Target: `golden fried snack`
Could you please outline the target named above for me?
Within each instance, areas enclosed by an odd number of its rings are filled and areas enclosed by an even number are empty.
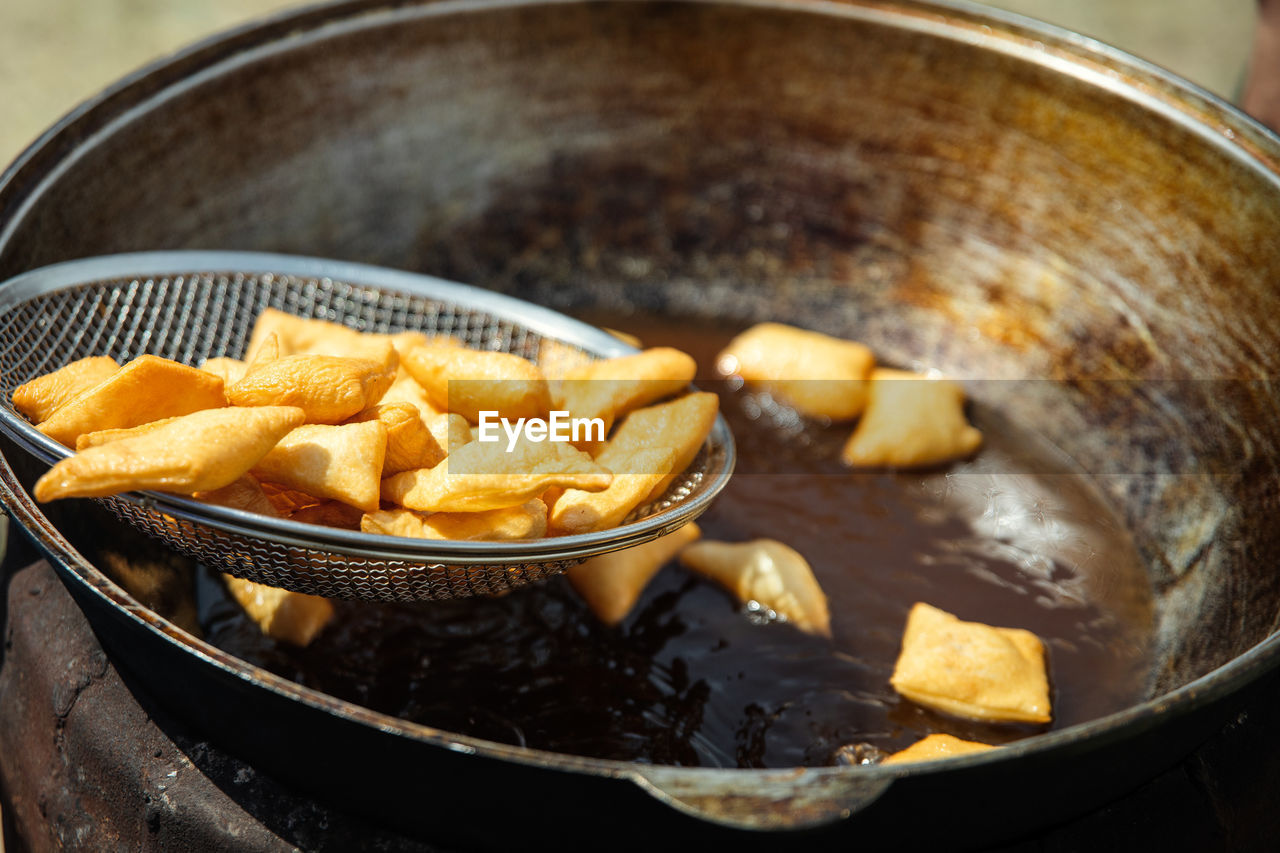
[[[234,482],[265,456],[282,438],[303,421],[303,411],[292,407],[262,407],[250,409],[226,407],[195,412],[143,433],[87,449],[54,464],[35,484],[35,497],[42,502],[68,497],[101,497],[139,489],[155,489],[188,495],[215,490]]]
[[[615,419],[633,410],[677,393],[689,385],[696,373],[696,363],[692,357],[681,351],[667,347],[658,347],[630,356],[593,361],[567,371],[557,386],[555,407],[569,412],[572,417],[601,418],[604,423],[604,434],[609,432]],[[586,442],[581,442],[579,448],[589,450]]]
[[[74,450],[79,451],[106,444],[123,439],[136,437],[167,425],[179,418],[171,417],[149,422],[138,426],[127,428],[98,430],[80,435],[76,438]]]
[[[206,358],[199,368],[220,377],[223,381],[225,387],[232,385],[243,377],[248,368],[248,363],[238,359],[227,357]]]
[[[537,365],[540,371],[552,386],[570,371],[591,361],[591,357],[579,348],[553,338],[544,338],[539,343]]]
[[[826,597],[803,556],[785,544],[772,539],[759,539],[739,544],[704,540],[689,546],[679,554],[682,565],[719,583],[735,595],[743,603],[753,600],[771,609],[801,630],[813,634],[831,637],[830,616]]]
[[[694,392],[678,399],[639,409],[627,415],[607,442],[607,448],[621,458],[644,449],[669,448],[676,450],[676,458],[671,469],[672,473],[658,481],[645,500],[652,500],[662,495],[678,475],[692,463],[713,426],[718,412],[719,398],[712,392]]]
[[[701,533],[697,525],[690,523],[658,539],[629,548],[597,556],[567,570],[567,577],[574,588],[602,623],[612,626],[619,624],[631,610],[647,585],[660,569],[688,545],[698,539]]]
[[[381,474],[383,478],[399,472],[416,468],[435,466],[448,452],[441,447],[424,422],[418,409],[408,403],[381,403],[356,415],[350,422],[379,421],[387,428],[387,446]]]
[[[288,488],[282,485],[268,482],[261,482],[262,489],[277,515],[284,517],[289,517],[301,510],[322,503],[321,499],[302,491]]]
[[[405,352],[403,363],[407,370],[426,392],[432,404],[441,410],[463,415],[472,423],[478,423],[480,411],[497,411],[500,417],[512,419],[547,416],[550,406],[549,388],[543,374],[528,360],[508,353],[472,350],[452,345],[435,343]]]
[[[840,459],[847,465],[857,467],[917,467],[934,465],[969,456],[981,446],[982,434],[967,423],[964,413],[964,394],[959,385],[945,379],[933,379],[900,370],[878,369],[872,373],[870,399],[866,412],[843,448]]]
[[[290,520],[305,523],[350,530],[359,530],[364,511],[338,500],[328,500],[299,509],[289,516]]]
[[[250,474],[246,473],[230,484],[214,490],[194,493],[193,498],[206,503],[273,517],[280,516],[259,481]]]
[[[339,425],[305,424],[289,433],[252,468],[258,479],[321,498],[340,501],[367,511],[373,511],[379,508],[380,474],[387,446],[386,427],[379,420]]]
[[[455,450],[435,467],[404,472],[387,479],[382,483],[382,498],[410,509],[437,512],[475,512],[519,505],[539,496],[549,488],[558,486],[597,491],[607,488],[614,476],[573,446],[559,442],[533,442],[522,436],[509,453],[501,443],[472,442]]]
[[[119,365],[112,358],[105,356],[90,356],[70,363],[50,373],[36,378],[20,386],[13,392],[12,399],[15,409],[37,424],[49,418],[55,410],[83,391],[98,384],[119,370]]]
[[[953,615],[924,603],[916,603],[909,613],[900,654],[890,681],[897,692],[918,704],[960,717],[993,722],[1048,723],[1052,719],[1043,645],[1036,635],[1023,629],[1000,628],[974,622],[963,622]]]
[[[473,440],[472,429],[466,418],[456,414],[442,413],[425,420],[427,427],[433,438],[445,456],[453,450],[468,444]]]
[[[325,424],[338,424],[379,402],[394,379],[394,368],[388,370],[380,363],[366,359],[321,355],[293,355],[263,362],[254,362],[244,377],[227,389],[227,397],[236,406],[288,405],[301,407],[306,413],[308,423]]]
[[[991,745],[978,742],[964,740],[948,734],[934,733],[887,757],[880,764],[885,765],[934,760],[989,750],[996,748]]]
[[[777,323],[763,323],[752,327],[735,337],[717,358],[717,368],[724,375],[739,375],[749,385],[765,390],[803,414],[838,421],[850,420],[860,415],[867,403],[867,380],[874,366],[874,357],[870,349],[858,343]]]
[[[74,447],[77,437],[84,433],[107,429],[132,427],[168,417],[183,415],[202,410],[227,406],[222,380],[214,375],[180,363],[150,355],[142,355],[117,370],[97,384],[87,388],[60,406],[37,427],[44,434],[68,447]]]
[[[431,417],[443,413],[431,401],[426,392],[409,373],[402,363],[398,367],[396,377],[388,390],[383,396],[381,402],[386,403],[407,403],[413,405],[419,410],[424,421]]]
[[[614,473],[613,481],[606,490],[591,492],[568,488],[555,500],[549,521],[549,529],[553,535],[570,535],[607,529],[619,525],[633,509],[641,505],[657,485],[670,475],[677,458],[677,449],[666,447],[627,452],[625,457],[608,447],[597,457],[596,462]]]
[[[305,648],[333,618],[334,608],[331,602],[322,597],[288,591],[224,574],[223,578],[232,596],[267,636]]]
[[[479,512],[450,512],[424,513],[402,508],[387,509],[365,514],[359,528],[367,533],[437,540],[474,540],[497,541],[535,539],[545,535],[547,528],[547,507],[541,500],[535,499],[522,505]]]

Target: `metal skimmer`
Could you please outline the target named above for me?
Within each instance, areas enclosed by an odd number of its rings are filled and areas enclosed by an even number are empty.
[[[0,284],[0,430],[48,465],[70,452],[42,434],[11,407],[15,387],[83,356],[108,355],[123,363],[146,352],[198,366],[205,357],[243,355],[256,317],[267,305],[304,317],[336,321],[366,333],[411,330],[454,335],[474,347],[511,352],[536,361],[543,341],[551,339],[588,359],[624,355],[635,351],[603,331],[541,307],[484,290],[399,271],[319,259],[243,252],[154,252],[88,258],[32,271]],[[726,483],[734,464],[734,444],[726,423],[720,418],[695,462],[658,501],[637,510],[619,528],[595,533],[517,542],[433,541],[367,534],[266,517],[156,492],[138,492],[100,499],[116,516],[216,570],[295,591],[348,599],[409,601],[495,594],[549,577],[591,556],[639,544],[671,531],[699,516]]]

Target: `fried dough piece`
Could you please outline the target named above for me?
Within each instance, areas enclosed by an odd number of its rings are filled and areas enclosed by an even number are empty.
[[[700,537],[701,532],[696,524],[690,523],[664,536],[643,544],[594,557],[568,569],[566,573],[571,584],[601,622],[610,626],[618,625],[631,610],[645,588],[658,571],[683,549]]]
[[[262,488],[269,501],[274,508],[276,514],[283,517],[290,517],[303,509],[317,505],[323,500],[302,491],[288,488],[282,485],[269,482],[261,482]]]
[[[709,392],[694,392],[678,399],[639,409],[627,415],[607,442],[606,448],[620,458],[645,449],[670,448],[677,452],[669,475],[660,479],[642,503],[660,497],[679,474],[692,463],[715,422],[719,401],[716,394]]]
[[[964,391],[954,382],[891,369],[877,369],[872,373],[869,405],[861,420],[843,448],[841,458],[846,465],[857,467],[918,467],[934,465],[969,456],[981,446],[983,436],[964,419]]]
[[[70,363],[50,373],[38,377],[20,386],[13,392],[12,399],[15,409],[37,424],[49,418],[55,410],[85,390],[96,385],[119,370],[119,366],[114,359],[106,356],[90,356]]]
[[[867,381],[874,366],[874,356],[870,349],[858,343],[777,323],[763,323],[752,327],[735,337],[717,358],[717,368],[724,375],[739,375],[749,385],[765,390],[803,414],[838,421],[850,420],[861,414],[867,403]]]
[[[37,428],[47,436],[69,447],[74,447],[78,435],[98,430],[133,427],[164,418],[183,415],[202,410],[223,407],[227,404],[221,379],[205,371],[152,355],[142,355],[123,366],[97,384],[87,388],[60,406]]]
[[[253,473],[260,479],[321,498],[341,501],[366,511],[375,511],[379,508],[380,475],[387,445],[386,428],[381,421],[372,421],[339,425],[305,424],[290,432],[254,466]]]
[[[595,492],[567,488],[555,501],[548,525],[552,535],[571,535],[617,527],[630,512],[643,503],[656,486],[669,476],[677,458],[677,449],[666,447],[629,452],[625,457],[607,447],[595,461],[615,474],[608,489]]]
[[[77,452],[93,447],[99,446],[123,439],[136,437],[166,426],[179,418],[171,417],[149,422],[138,426],[127,428],[99,430],[81,435],[76,438],[75,448]]]
[[[547,382],[536,366],[524,358],[503,352],[479,351],[456,346],[433,343],[415,348],[404,354],[403,362],[407,370],[426,392],[432,404],[441,410],[459,414],[477,424],[480,411],[497,411],[500,417],[514,419],[546,416],[551,405]]]
[[[828,602],[807,561],[795,550],[776,540],[758,539],[749,542],[737,543],[702,541],[689,546],[680,553],[680,560],[682,565],[719,583],[735,595],[743,603],[754,600],[771,609],[804,632],[831,637]]]
[[[382,403],[356,415],[350,422],[380,421],[387,428],[387,446],[381,474],[383,478],[402,471],[417,468],[434,466],[448,453],[440,446],[424,422],[418,409],[408,403]]]
[[[301,508],[289,516],[290,520],[305,523],[350,530],[359,530],[364,511],[341,501],[329,500]]]
[[[389,370],[374,360],[322,355],[292,355],[265,362],[254,362],[244,377],[227,389],[227,397],[237,406],[286,405],[298,406],[306,412],[308,423],[337,424],[378,403],[394,379],[394,368]]]
[[[193,498],[202,502],[273,517],[280,516],[259,481],[247,473],[228,485],[211,491],[194,493]]]
[[[330,601],[322,597],[284,590],[224,574],[223,578],[230,593],[267,636],[305,648],[333,618],[334,608]]]
[[[427,420],[426,425],[434,440],[445,456],[453,450],[470,443],[474,440],[471,426],[466,419],[460,415],[449,413],[442,413]]]
[[[226,388],[243,377],[248,368],[248,363],[238,359],[227,357],[213,357],[203,361],[199,369],[209,372],[221,378]]]
[[[615,419],[633,410],[680,392],[692,381],[696,372],[696,363],[692,357],[682,351],[667,347],[657,347],[634,355],[595,361],[567,371],[557,388],[554,407],[568,411],[575,418],[602,418],[606,436]],[[578,444],[580,449],[589,450],[590,441]]]
[[[386,500],[411,509],[438,512],[475,512],[519,505],[539,496],[549,488],[557,486],[596,491],[607,489],[614,475],[565,442],[532,442],[522,436],[509,453],[501,443],[472,442],[455,450],[435,467],[404,472],[387,479],[382,483],[382,496]]]
[[[887,757],[880,764],[885,765],[934,760],[989,750],[997,747],[978,742],[964,740],[948,734],[934,733]]]
[[[402,363],[398,368],[396,376],[390,387],[383,396],[381,402],[386,403],[407,403],[416,407],[424,420],[442,413],[431,401],[426,392],[409,373]]]
[[[901,650],[890,682],[897,692],[920,705],[960,717],[993,722],[1049,723],[1052,719],[1043,645],[1036,635],[1023,629],[999,628],[980,623],[960,621],[956,616],[918,601],[909,613]]]
[[[437,540],[474,540],[497,541],[535,539],[545,536],[547,525],[547,507],[541,500],[535,499],[519,506],[478,512],[449,512],[425,513],[399,508],[366,513],[361,520],[360,529],[367,533]]]
[[[554,338],[544,338],[539,343],[537,366],[552,387],[570,372],[590,362],[592,358],[579,348]]]
[[[42,502],[68,497],[101,497],[134,490],[153,489],[190,495],[215,490],[234,482],[266,455],[283,437],[302,422],[303,412],[295,407],[263,407],[248,409],[226,407],[195,412],[138,435],[84,450],[55,464],[35,485],[35,496]]]

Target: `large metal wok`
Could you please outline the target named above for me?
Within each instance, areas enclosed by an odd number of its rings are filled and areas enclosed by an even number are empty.
[[[2,472],[6,506],[57,568],[114,658],[186,718],[267,770],[355,809],[467,845],[539,838],[644,847],[652,836],[627,827],[772,844],[770,829],[843,845],[880,834],[903,841],[971,841],[1011,835],[1106,800],[1180,758],[1280,656],[1279,408],[1275,386],[1280,349],[1280,140],[1236,111],[1156,69],[1077,36],[959,4],[900,2],[463,2],[332,3],[210,41],[126,80],[60,122],[0,177],[0,278],[69,258],[132,250],[203,248],[296,252],[418,270],[578,311],[634,309],[693,318],[779,319],[861,339],[892,362],[920,361],[960,376],[1045,381],[982,384],[983,404],[1018,407],[1019,417],[1094,473],[1137,540],[1156,594],[1155,658],[1144,703],[1112,716],[946,764],[772,771],[697,770],[600,761],[496,745],[392,719],[290,684],[205,645],[130,597],[70,544],[71,518],[55,524],[25,494],[31,476],[11,447]]]

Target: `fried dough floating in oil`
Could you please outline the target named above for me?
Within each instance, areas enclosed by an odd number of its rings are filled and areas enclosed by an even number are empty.
[[[302,408],[306,413],[307,423],[338,424],[378,403],[394,379],[394,368],[369,359],[321,355],[293,355],[251,364],[245,376],[227,389],[227,398],[236,406],[290,405]]]
[[[308,646],[333,617],[334,608],[331,602],[322,597],[289,591],[224,574],[223,579],[231,595],[268,636],[302,647]]]
[[[499,442],[471,442],[454,451],[435,467],[404,472],[384,480],[382,488],[383,499],[410,509],[437,512],[474,512],[520,505],[540,495],[549,488],[558,487],[598,491],[607,488],[614,476],[582,452],[563,442],[532,442],[522,436],[510,452]]]
[[[119,370],[119,366],[114,359],[106,356],[93,356],[80,359],[54,371],[36,378],[18,387],[13,393],[12,398],[15,408],[34,423],[45,421],[61,406],[85,390],[96,385]]]
[[[305,424],[288,433],[253,468],[254,475],[263,480],[319,498],[338,500],[367,511],[377,510],[379,505],[380,475],[387,444],[386,428],[380,420],[341,425]]]
[[[981,623],[960,621],[956,616],[919,601],[910,610],[899,656],[890,682],[897,692],[920,705],[960,717],[993,722],[1049,723],[1052,719],[1043,645],[1035,634],[1022,629],[992,627]]]
[[[717,368],[722,375],[738,375],[750,386],[762,389],[806,415],[838,421],[850,420],[859,416],[867,404],[867,381],[876,362],[871,350],[859,343],[777,323],[762,323],[748,329],[733,339],[717,358]]]
[[[866,411],[842,450],[841,459],[847,465],[858,467],[917,467],[934,465],[970,456],[982,443],[981,433],[967,422],[964,413],[964,392],[956,383],[899,370],[878,369],[872,374],[870,400]]]
[[[84,450],[53,465],[35,484],[35,497],[42,502],[69,497],[100,497],[145,488],[189,495],[218,489],[237,480],[264,457],[284,436],[304,421],[302,410],[292,407],[225,408],[203,410],[175,419],[159,427]]]
[[[478,423],[480,411],[497,411],[500,417],[511,419],[545,417],[550,409],[549,389],[544,376],[532,362],[509,353],[473,350],[454,345],[434,343],[409,349],[403,356],[403,365],[425,391],[432,404],[438,409],[462,415],[471,423]]]
[[[769,608],[804,632],[831,637],[828,602],[807,561],[795,550],[777,540],[760,539],[749,542],[737,543],[706,541],[694,543],[679,553],[682,565],[722,585],[744,603],[754,601]]]
[[[542,538],[547,532],[547,507],[541,500],[535,499],[519,506],[476,512],[448,512],[424,513],[402,508],[387,509],[365,514],[360,523],[360,529],[367,533],[437,540],[466,540],[505,541]]]
[[[964,740],[945,733],[934,733],[887,757],[880,764],[887,765],[934,760],[985,751],[997,748],[988,744]]]
[[[566,573],[571,584],[602,623],[612,626],[619,624],[631,610],[645,588],[658,571],[688,545],[698,539],[701,533],[697,525],[690,523],[669,534],[644,544],[594,557],[576,566],[570,567]]]
[[[115,371],[98,383],[87,388],[60,406],[36,428],[44,434],[68,447],[74,447],[78,435],[103,429],[128,428],[164,418],[189,414],[200,410],[223,407],[227,403],[221,379],[209,373],[170,360],[144,354]]]

